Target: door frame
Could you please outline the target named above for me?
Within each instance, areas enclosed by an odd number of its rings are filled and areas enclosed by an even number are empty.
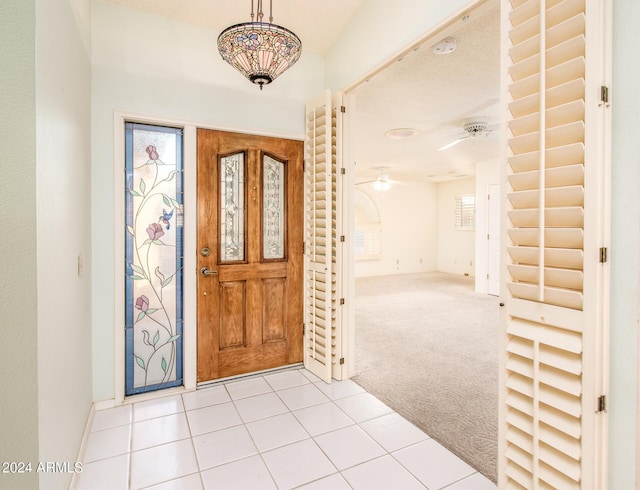
[[[113,230],[115,258],[114,267],[114,378],[114,401],[116,405],[165,396],[170,393],[195,390],[197,386],[197,261],[196,253],[197,239],[197,143],[196,133],[198,128],[304,141],[304,134],[288,134],[253,131],[240,128],[212,125],[174,118],[153,117],[143,114],[120,111],[114,111],[114,226]],[[184,193],[184,280],[183,377],[183,386],[137,395],[125,396],[125,339],[123,334],[124,320],[124,301],[117,298],[124,298],[124,268],[120,266],[124,261],[125,253],[124,240],[125,220],[124,195],[125,137],[125,122],[130,122],[155,125],[166,125],[183,129],[184,173],[183,189]]]
[[[486,287],[486,293],[495,296],[500,296],[500,268],[501,264],[500,251],[498,255],[497,263],[492,263],[491,233],[493,229],[497,229],[498,241],[500,241],[501,237],[500,213],[502,196],[500,183],[495,183],[487,185],[487,194],[489,202],[487,206],[487,232],[486,262],[487,266]],[[492,274],[498,277],[498,290],[494,294],[491,290]],[[497,210],[491,201],[492,197],[498,201]],[[492,189],[495,191],[492,194]]]

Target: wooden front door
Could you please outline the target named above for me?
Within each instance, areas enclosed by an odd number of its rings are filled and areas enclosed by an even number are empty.
[[[303,255],[303,143],[298,141],[200,129],[198,133],[198,173],[197,180],[198,202],[198,382],[277,367],[302,361],[303,343],[303,314],[302,291]]]

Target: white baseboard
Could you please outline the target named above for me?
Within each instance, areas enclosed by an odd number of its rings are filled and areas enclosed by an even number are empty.
[[[111,399],[109,400],[105,400],[97,402],[94,402],[93,405],[95,409],[95,411],[105,410],[106,409],[113,408],[116,406],[115,401],[115,399]]]
[[[85,426],[79,449],[78,454],[76,461],[79,462],[83,462],[84,460],[86,448],[94,417],[96,409],[96,403],[92,403],[90,409]],[[72,490],[76,488],[78,478],[80,473],[74,472],[71,481],[69,489]]]

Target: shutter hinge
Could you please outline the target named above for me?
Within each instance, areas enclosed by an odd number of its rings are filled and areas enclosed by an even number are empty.
[[[606,263],[608,258],[608,251],[606,247],[601,247],[599,253],[599,259],[600,263]]]
[[[607,412],[605,411],[607,410],[606,403],[606,395],[602,395],[598,397],[597,404],[597,413]]]
[[[341,173],[342,175],[346,175],[346,168],[342,167],[341,169]]]
[[[302,254],[305,255],[306,253],[306,243],[307,242],[303,241],[302,246]]]
[[[341,359],[340,357],[339,364],[342,365],[345,363],[345,360],[343,356]]]
[[[609,88],[606,86],[601,86],[601,102],[608,104],[609,102]]]
[[[344,305],[345,303],[345,299],[343,298],[341,298],[339,303],[340,305]]]
[[[341,235],[340,238],[340,242],[345,242],[345,235]]]
[[[303,323],[302,328],[303,337],[305,336],[306,332],[306,324]]]
[[[343,104],[340,108],[341,112],[342,113],[346,113],[346,108]]]
[[[307,159],[303,160],[303,173],[306,173],[306,160]]]

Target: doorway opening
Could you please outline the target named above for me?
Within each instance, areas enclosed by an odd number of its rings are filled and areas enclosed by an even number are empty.
[[[494,296],[498,263],[490,260],[497,234],[489,229],[497,224],[498,206],[490,206],[488,196],[499,191],[498,130],[499,114],[500,8],[497,1],[484,2],[432,39],[363,83],[350,94],[355,110],[350,117],[355,173],[356,195],[363,191],[379,209],[378,257],[365,257],[355,262],[355,367],[353,379],[491,479],[496,480],[498,401],[498,298]],[[464,196],[475,196],[475,224],[469,229],[456,228],[456,200]],[[438,50],[439,40],[456,47],[445,55]],[[466,129],[475,121],[483,130],[473,133]]]

